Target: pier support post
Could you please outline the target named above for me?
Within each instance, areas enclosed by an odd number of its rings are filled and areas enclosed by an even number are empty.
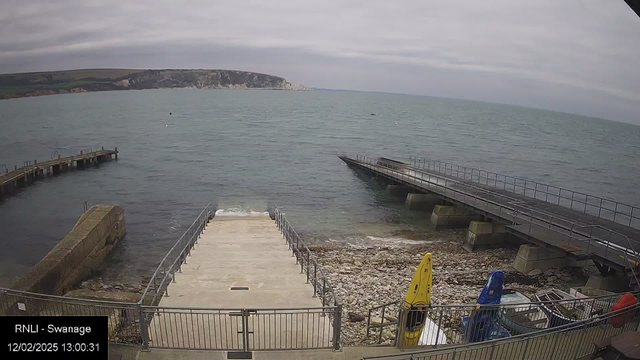
[[[508,240],[509,234],[507,233],[503,224],[490,222],[471,221],[465,240],[462,247],[469,252],[473,252],[474,249],[496,247],[501,245]]]
[[[405,204],[408,208],[418,210],[422,210],[431,211],[437,205],[441,205],[445,202],[440,198],[433,194],[408,193],[406,199]]]
[[[597,289],[609,291],[614,292],[622,292],[626,290],[628,283],[624,277],[613,274],[605,276],[601,275],[591,275],[586,283],[585,287],[589,287]]]
[[[389,194],[396,196],[402,197],[406,197],[409,192],[410,192],[410,188],[407,187],[403,185],[387,185],[386,189]]]
[[[471,221],[482,221],[482,215],[475,214],[465,208],[454,206],[436,205],[431,216],[431,222],[436,230],[446,228],[451,229],[468,227]]]
[[[577,261],[567,256],[567,254],[562,252],[546,248],[537,247],[537,246],[526,244],[520,246],[519,250],[512,266],[517,270],[525,274],[534,269],[544,270],[552,267],[581,266],[585,266],[588,261]]]

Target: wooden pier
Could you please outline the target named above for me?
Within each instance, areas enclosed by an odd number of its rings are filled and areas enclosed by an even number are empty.
[[[106,150],[103,148],[99,150],[88,149],[80,152],[80,154],[62,158],[58,154],[58,158],[47,161],[39,162],[37,160],[25,162],[24,166],[19,168],[15,166],[14,170],[4,169],[4,174],[0,174],[0,198],[4,197],[20,188],[28,185],[37,180],[48,176],[55,175],[65,172],[71,169],[83,169],[89,166],[118,158],[118,152],[117,147],[113,150]]]

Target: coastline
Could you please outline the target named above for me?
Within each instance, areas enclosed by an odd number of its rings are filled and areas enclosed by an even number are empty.
[[[377,333],[373,332],[369,338],[366,337],[366,317],[370,308],[390,302],[403,300],[417,266],[426,252],[431,252],[433,259],[433,283],[431,300],[433,304],[474,304],[491,270],[500,270],[505,271],[505,288],[515,289],[528,296],[544,288],[565,288],[584,285],[592,268],[556,268],[546,270],[536,275],[521,274],[511,266],[517,252],[517,247],[480,250],[469,254],[461,245],[466,230],[446,230],[431,235],[415,244],[404,242],[373,242],[369,245],[356,247],[345,244],[321,245],[310,248],[324,269],[343,305],[343,344],[348,345],[372,345],[377,343]],[[390,328],[385,328],[382,337],[382,344],[390,344],[393,338]],[[396,307],[388,317],[395,318],[397,311]],[[365,320],[351,321],[359,317]]]

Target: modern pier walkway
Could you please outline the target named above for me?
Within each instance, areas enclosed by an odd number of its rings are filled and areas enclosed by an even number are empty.
[[[617,202],[614,210],[602,206],[603,199],[593,196],[587,195],[581,200],[571,191],[571,199],[562,193],[563,189],[554,195],[558,203],[551,203],[549,189],[539,188],[536,182],[519,182],[511,176],[511,183],[495,174],[482,171],[486,175],[482,178],[482,184],[466,179],[470,174],[465,171],[463,178],[462,167],[448,167],[446,171],[436,170],[428,166],[421,167],[419,161],[408,164],[389,159],[360,156],[352,158],[341,155],[341,159],[350,165],[368,171],[397,183],[416,189],[420,192],[432,193],[453,204],[464,207],[489,218],[507,224],[507,229],[516,235],[541,246],[555,248],[579,259],[593,259],[604,265],[621,270],[629,269],[630,261],[637,261],[640,248],[640,230],[633,226],[640,225],[640,214],[637,209],[627,205],[619,205],[629,208],[625,212],[619,211]],[[600,205],[595,204],[589,197],[600,200]],[[577,204],[584,204],[584,209],[576,210]],[[477,171],[473,173],[476,178],[481,177]],[[507,191],[508,187],[513,186],[513,191]],[[613,212],[612,216],[606,216],[607,212]]]
[[[340,341],[334,338],[334,307],[323,307],[320,297],[315,296],[314,287],[308,280],[275,223],[268,215],[254,216],[215,217],[205,229],[178,272],[174,273],[175,282],[171,282],[167,289],[168,295],[163,296],[148,329],[149,346],[157,348],[181,348],[237,351],[330,348],[335,348],[334,344]]]

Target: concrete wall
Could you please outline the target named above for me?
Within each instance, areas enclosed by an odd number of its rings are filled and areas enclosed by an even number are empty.
[[[121,207],[113,205],[95,205],[82,215],[74,227],[49,253],[14,284],[13,289],[41,293],[61,295],[79,282],[83,280],[99,267],[106,256],[126,233],[124,211]]]

